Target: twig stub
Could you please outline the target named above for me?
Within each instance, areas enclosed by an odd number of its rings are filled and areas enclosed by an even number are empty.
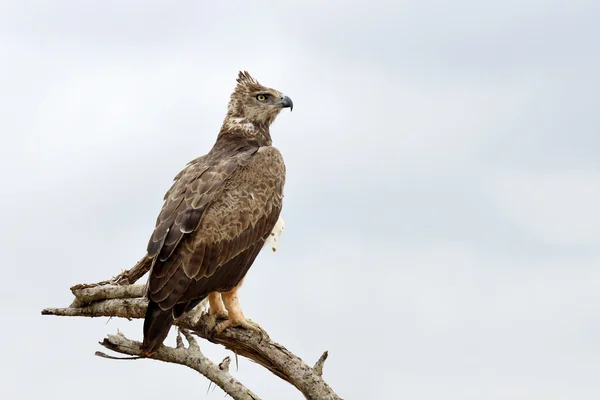
[[[328,351],[325,351],[320,357],[315,364],[313,368],[314,372],[319,376],[322,376],[324,364],[326,360],[328,357]]]

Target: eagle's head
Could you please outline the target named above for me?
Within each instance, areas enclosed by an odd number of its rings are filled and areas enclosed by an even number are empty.
[[[252,124],[255,128],[264,127],[269,127],[281,110],[288,107],[293,109],[293,103],[291,99],[275,89],[268,88],[262,85],[246,71],[240,71],[237,80],[237,85],[230,99],[226,121],[231,123],[235,122],[243,124]]]

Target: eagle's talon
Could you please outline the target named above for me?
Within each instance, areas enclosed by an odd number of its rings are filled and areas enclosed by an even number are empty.
[[[244,320],[248,324],[243,326],[246,328],[259,334],[260,337],[259,340],[261,343],[266,337],[266,339],[270,339],[270,338],[266,331],[257,323],[256,323],[249,319]]]
[[[228,328],[234,326],[232,321],[228,319],[226,320],[221,322],[214,327],[213,331],[215,335],[219,335],[222,334],[223,331]]]
[[[213,328],[207,328],[207,339],[212,342],[217,335],[216,330]]]
[[[232,327],[240,327],[254,332],[260,335],[261,340],[266,333],[259,325],[247,319],[243,319],[236,321],[230,319],[226,319],[228,320],[223,321],[216,325],[214,332],[220,335],[225,329]]]
[[[211,338],[213,337],[216,329],[222,322],[218,324],[218,320],[223,319],[228,320],[228,316],[227,311],[221,312],[210,312],[210,310],[205,320],[206,331],[210,334]]]
[[[214,328],[217,324],[217,319],[216,315],[212,314],[208,314],[204,321],[207,331],[209,332],[213,331]]]

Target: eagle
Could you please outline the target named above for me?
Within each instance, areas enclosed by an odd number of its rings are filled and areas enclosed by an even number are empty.
[[[156,352],[166,337],[174,321],[208,298],[210,315],[224,320],[213,328],[220,334],[225,328],[238,326],[258,332],[261,327],[245,318],[237,294],[246,274],[279,220],[282,204],[285,179],[285,165],[281,152],[271,144],[270,126],[283,108],[293,109],[293,100],[276,90],[263,86],[246,71],[239,71],[236,88],[231,95],[226,116],[212,149],[206,154],[191,161],[175,178],[173,184],[164,197],[164,203],[147,247],[147,255],[152,261],[147,286],[148,306],[144,322],[143,352],[148,356]]]

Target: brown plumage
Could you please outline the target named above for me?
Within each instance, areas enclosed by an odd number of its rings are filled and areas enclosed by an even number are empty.
[[[156,351],[167,335],[174,320],[193,308],[205,298],[209,296],[211,312],[222,317],[228,312],[230,318],[216,328],[220,331],[229,326],[242,326],[253,329],[253,325],[245,320],[237,299],[236,291],[277,221],[282,207],[285,167],[281,154],[272,144],[269,127],[282,108],[293,106],[291,100],[276,90],[262,86],[246,72],[239,72],[238,83],[230,99],[228,111],[216,141],[209,153],[192,161],[175,178],[175,182],[164,197],[165,201],[147,248],[148,255],[153,261],[148,283],[149,304],[144,323],[144,351],[149,355]]]

